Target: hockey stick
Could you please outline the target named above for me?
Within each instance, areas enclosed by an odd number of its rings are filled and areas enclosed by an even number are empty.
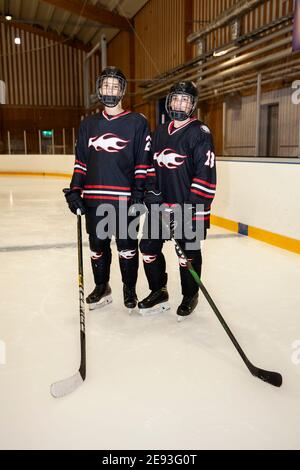
[[[85,317],[84,294],[83,269],[82,242],[81,212],[79,208],[77,211],[77,236],[78,258],[78,276],[79,298],[80,322],[80,335],[81,357],[80,367],[77,373],[72,376],[54,383],[51,385],[50,390],[51,395],[55,398],[60,398],[72,392],[82,384],[86,377],[86,349],[85,326]]]
[[[234,345],[251,374],[256,377],[274,386],[279,387],[282,385],[282,377],[280,373],[275,372],[262,369],[255,366],[249,360],[225,321],[219,310],[212,299],[199,277],[185,253],[181,247],[179,242],[174,238],[174,230],[170,227],[170,231],[172,240],[174,241],[177,253],[183,258],[186,263],[188,269],[197,284],[223,327]],[[165,222],[160,211],[160,217],[163,224],[169,230],[169,226]]]

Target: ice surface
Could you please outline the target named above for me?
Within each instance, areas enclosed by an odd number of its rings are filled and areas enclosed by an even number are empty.
[[[64,179],[0,177],[1,228],[0,232],[1,288],[0,339],[5,346],[5,364],[0,363],[0,449],[7,449],[218,449],[274,449],[300,448],[300,363],[292,362],[293,343],[300,338],[300,269],[299,256],[213,226],[204,247],[203,282],[249,358],[256,366],[283,373],[283,386],[277,389],[251,376],[203,296],[193,316],[180,324],[176,320],[176,308],[181,299],[177,258],[171,241],[165,247],[168,271],[171,309],[160,316],[143,317],[134,311],[130,316],[122,303],[122,290],[116,249],[114,244],[111,280],[114,302],[105,308],[89,312],[86,307],[87,361],[87,379],[77,391],[61,400],[54,400],[49,393],[50,384],[75,373],[80,365],[76,235],[76,217],[69,213],[61,189],[69,183]],[[92,291],[93,283],[85,233],[84,266],[85,296]],[[137,291],[140,299],[149,293],[141,263]]]

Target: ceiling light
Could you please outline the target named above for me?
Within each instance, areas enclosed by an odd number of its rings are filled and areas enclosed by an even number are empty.
[[[227,54],[228,50],[221,50],[217,51],[214,51],[213,56],[218,57],[222,56],[226,54]]]
[[[224,55],[233,50],[237,48],[237,46],[229,46],[226,48],[227,47],[217,50],[214,51],[213,54],[214,57],[219,57]]]
[[[5,18],[7,21],[11,21],[12,20],[12,16],[9,14],[7,14],[6,13]]]

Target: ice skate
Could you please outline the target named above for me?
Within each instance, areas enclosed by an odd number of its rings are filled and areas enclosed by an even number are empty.
[[[125,306],[128,310],[129,314],[131,314],[133,310],[134,310],[136,306],[138,301],[135,289],[135,287],[129,287],[124,284],[123,285],[123,290],[124,304]]]
[[[168,302],[169,297],[168,292],[166,286],[156,291],[152,291],[145,299],[138,303],[139,313],[144,316],[160,314],[170,309]]]
[[[96,285],[95,289],[93,291],[86,299],[86,301],[89,306],[89,310],[93,310],[97,308],[101,308],[111,303],[112,302],[111,289],[109,283],[105,283],[105,284]]]
[[[198,293],[197,293],[193,296],[183,296],[183,299],[177,310],[177,322],[181,322],[185,319],[193,312],[196,307],[198,303]]]

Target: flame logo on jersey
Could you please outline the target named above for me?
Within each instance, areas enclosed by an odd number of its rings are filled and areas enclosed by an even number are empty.
[[[97,152],[98,151],[104,150],[111,153],[115,153],[125,148],[129,141],[130,140],[126,140],[122,139],[115,134],[111,133],[106,133],[105,135],[99,136],[89,138],[89,140],[88,147],[89,147],[93,146]]]
[[[160,152],[155,152],[153,159],[157,161],[159,167],[163,167],[164,166],[168,168],[169,169],[174,169],[178,167],[184,163],[184,159],[188,157],[176,153],[173,149],[169,148],[167,148]]]
[[[125,259],[131,259],[135,256],[136,252],[135,248],[134,250],[123,250],[118,253],[120,258]]]

